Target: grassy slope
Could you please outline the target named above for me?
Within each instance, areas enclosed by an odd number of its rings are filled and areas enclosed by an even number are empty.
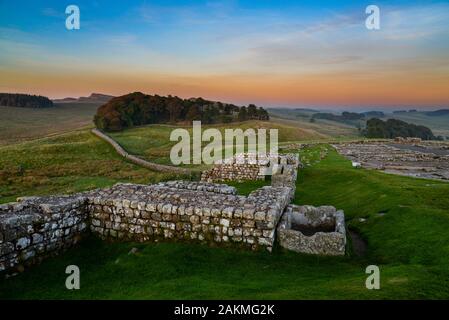
[[[124,162],[109,145],[85,130],[13,145],[0,146],[0,203],[14,201],[17,196],[69,193],[111,185],[117,182],[130,181],[140,183],[148,183],[170,178],[166,174],[158,173]]]
[[[311,116],[317,112],[290,109],[269,109],[271,119],[282,124],[292,126],[299,126],[305,130],[309,130],[315,132],[332,139],[353,139],[359,137],[359,133],[355,126],[343,123],[325,120],[317,120],[313,123],[310,122]]]
[[[99,105],[98,104],[68,103],[63,104],[56,104],[53,108],[37,109],[6,107],[0,107],[0,145],[3,145],[26,140],[34,139],[92,126],[93,117]]]
[[[70,193],[100,187],[108,186],[119,181],[129,181],[141,183],[147,183],[167,179],[167,175],[150,171],[124,162],[108,145],[92,135],[85,129],[74,132],[56,135],[51,137],[25,142],[0,146],[0,203],[14,201],[18,196],[33,195],[44,195],[58,193]],[[125,147],[129,151],[138,155],[149,154],[148,158],[156,162],[169,163],[168,155],[171,147],[174,143],[169,141],[170,133],[175,127],[164,125],[158,125],[131,129],[114,135]],[[263,127],[280,127],[280,140],[295,139],[310,135],[297,128],[284,126],[263,122],[250,121],[244,123],[228,125],[232,127],[239,127],[243,129]],[[32,115],[27,120],[36,119],[36,115]],[[41,118],[43,126],[45,121]],[[15,112],[14,117],[19,116]],[[224,127],[215,126],[220,129]],[[17,128],[22,126],[17,124]]]
[[[171,148],[176,142],[170,142],[170,134],[172,130],[179,127],[167,125],[151,125],[129,129],[122,132],[109,134],[129,152],[142,157],[146,159],[157,163],[170,164],[169,156]],[[258,121],[249,121],[241,123],[224,124],[209,126],[203,126],[202,129],[213,128],[218,128],[224,137],[224,129],[240,129],[245,130],[250,128],[257,129],[261,128],[270,129],[279,129],[279,142],[300,141],[318,140],[327,138],[327,137],[312,130],[304,129],[297,126],[289,125],[271,121],[270,122]],[[191,132],[191,127],[184,127]],[[202,144],[206,145],[207,141]]]
[[[314,205],[331,204],[345,210],[350,227],[358,229],[368,243],[368,253],[364,258],[351,255],[341,258],[326,258],[290,253],[278,249],[272,254],[264,252],[248,252],[234,249],[210,248],[200,245],[172,243],[150,244],[108,244],[92,238],[59,258],[51,259],[13,279],[0,281],[0,298],[113,298],[136,299],[174,298],[181,299],[206,298],[210,299],[231,298],[282,298],[287,299],[336,298],[449,298],[449,211],[449,184],[390,175],[361,169],[353,169],[347,161],[333,151],[323,160],[319,162],[320,147],[316,147],[303,154],[313,164],[300,172],[295,202]],[[70,264],[77,264],[81,270],[81,290],[74,292],[64,289],[65,267]],[[366,277],[364,270],[368,264],[379,264],[381,269],[381,291],[368,291],[364,285]],[[244,194],[250,189],[251,183],[238,185]],[[137,255],[128,255],[128,251],[135,246],[141,249]],[[361,217],[366,219],[365,223],[358,222]],[[381,217],[378,212],[387,212]]]

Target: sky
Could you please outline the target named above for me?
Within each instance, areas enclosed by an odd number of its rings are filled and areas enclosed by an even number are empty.
[[[356,109],[409,107],[414,108],[437,108],[449,106],[449,1],[290,1],[286,0],[228,1],[136,1],[77,1],[20,1],[0,0],[0,92],[14,92],[39,94],[55,98],[86,96],[93,92],[118,95],[139,91],[149,94],[176,95],[185,98],[201,96],[208,99],[241,104],[255,103],[265,107],[315,107]],[[365,25],[366,18],[365,7],[374,4],[380,8],[380,30],[368,30]],[[65,9],[68,5],[77,5],[80,9],[80,30],[67,30]]]

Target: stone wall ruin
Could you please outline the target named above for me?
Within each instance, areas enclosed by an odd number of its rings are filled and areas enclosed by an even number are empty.
[[[212,169],[203,172],[201,176],[201,181],[212,182],[240,181],[251,180],[264,180],[268,175],[275,176],[286,175],[282,172],[286,169],[292,171],[296,171],[299,165],[299,160],[297,155],[293,154],[274,154],[264,155],[252,153],[246,153],[242,154],[238,154],[231,158],[216,162]]]
[[[29,198],[22,199],[19,203],[0,205],[0,272],[7,270],[16,270],[20,271],[26,266],[39,262],[46,257],[54,255],[74,245],[80,240],[80,236],[87,230],[87,213],[85,209],[85,197],[76,195],[65,197]]]
[[[235,188],[225,185],[200,182],[173,181],[150,185],[118,184],[110,188],[81,193],[70,196],[25,198],[16,203],[0,205],[0,271],[14,273],[47,257],[61,252],[77,243],[85,232],[89,230],[104,239],[113,240],[152,241],[167,240],[197,241],[207,243],[233,244],[253,249],[265,248],[271,251],[275,241],[275,229],[286,206],[291,202],[293,194],[292,188],[266,186],[251,193],[248,197],[237,195]]]
[[[111,241],[136,241],[140,242],[169,240],[176,241],[193,241],[210,244],[231,245],[255,249],[272,250],[276,240],[276,229],[281,234],[281,246],[285,241],[284,234],[286,228],[277,229],[280,221],[282,226],[288,225],[290,213],[296,211],[296,206],[289,206],[294,196],[298,162],[286,155],[279,163],[280,170],[272,177],[272,185],[260,188],[245,196],[238,195],[235,188],[227,185],[208,182],[172,181],[150,185],[118,184],[110,188],[100,189],[68,196],[34,197],[18,199],[17,203],[0,205],[0,272],[14,274],[28,266],[40,262],[43,258],[57,254],[76,244],[87,231]],[[322,250],[309,250],[308,253],[332,254],[336,251]],[[344,254],[341,244],[342,238],[336,237],[338,250]],[[344,221],[338,216],[338,230]],[[283,246],[294,251],[295,247]],[[284,213],[287,207],[287,219]]]

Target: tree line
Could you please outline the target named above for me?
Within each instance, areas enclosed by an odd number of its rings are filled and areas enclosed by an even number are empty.
[[[198,98],[184,99],[174,96],[147,95],[139,92],[135,92],[122,96],[114,98],[99,108],[94,118],[95,125],[100,129],[108,131],[119,131],[125,128],[140,125],[160,123],[172,123],[199,120],[204,124],[223,123],[250,120],[269,120],[268,112],[264,109],[253,104],[241,107],[231,104],[206,100],[202,98]]]
[[[38,95],[18,94],[4,93],[0,93],[0,106],[20,107],[27,108],[45,108],[53,106],[53,102],[48,98],[43,96]]]
[[[407,123],[403,121],[395,119],[388,119],[387,121],[383,121],[377,118],[373,118],[367,121],[366,128],[363,133],[368,138],[378,138],[393,139],[397,137],[415,137],[420,138],[423,140],[437,140],[430,128],[424,126],[412,124]]]

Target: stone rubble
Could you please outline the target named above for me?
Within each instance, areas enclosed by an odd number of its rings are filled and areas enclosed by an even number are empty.
[[[418,139],[399,139],[394,142],[385,141],[383,142],[376,142],[342,143],[333,145],[338,152],[350,160],[358,163],[364,168],[380,170],[389,173],[424,178],[443,180],[449,180],[449,152],[447,149],[448,145],[441,143],[436,143],[422,142]]]

